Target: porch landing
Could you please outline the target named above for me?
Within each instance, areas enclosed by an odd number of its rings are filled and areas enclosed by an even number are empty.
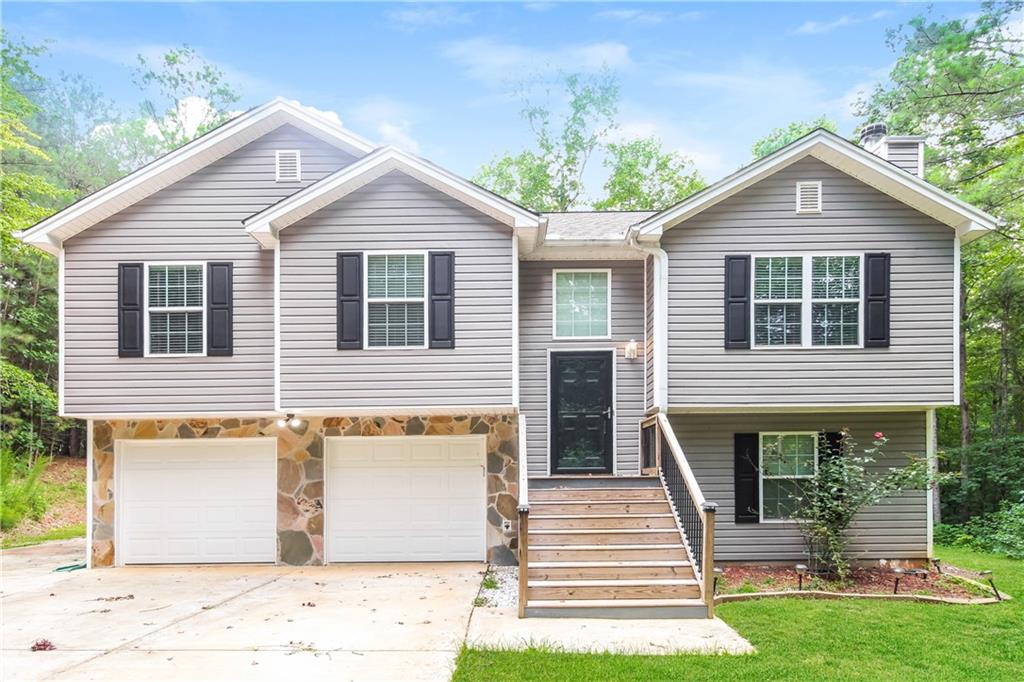
[[[533,647],[547,647],[559,651],[575,653],[599,653],[665,655],[680,653],[716,654],[754,654],[755,647],[719,618],[703,619],[654,620],[646,619],[544,618],[519,619],[514,608],[475,608],[472,614],[467,635],[467,646],[484,649],[521,650]]]

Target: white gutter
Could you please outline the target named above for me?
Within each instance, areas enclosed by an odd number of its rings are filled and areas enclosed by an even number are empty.
[[[653,298],[654,314],[654,359],[653,363],[654,369],[653,385],[654,395],[654,407],[661,412],[667,412],[668,402],[668,376],[667,359],[668,355],[667,312],[668,286],[668,254],[659,246],[641,245],[637,240],[638,231],[634,228],[630,228],[626,241],[629,246],[641,252],[654,257],[654,294]]]

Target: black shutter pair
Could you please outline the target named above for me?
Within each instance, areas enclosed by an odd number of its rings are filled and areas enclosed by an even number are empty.
[[[734,437],[734,483],[735,523],[760,523],[760,486],[758,466],[759,460],[759,433],[736,433]],[[823,433],[824,439],[819,448],[819,460],[842,455],[842,434],[838,432]]]
[[[428,346],[432,349],[453,349],[455,345],[454,320],[454,252],[428,252],[428,317],[427,322]],[[363,252],[358,252],[337,253],[337,349],[342,350],[362,349],[363,345]]]
[[[889,253],[866,253],[864,257],[864,299],[862,303],[863,312],[864,344],[865,348],[881,348],[890,346],[890,279],[891,259]],[[751,345],[751,257],[747,255],[725,255],[724,310],[725,329],[724,344],[725,349],[749,349]]]
[[[233,356],[233,264],[229,262],[212,262],[207,264],[206,333],[207,356]],[[144,283],[145,267],[143,263],[120,263],[118,269],[118,357],[143,357],[145,348],[144,299],[145,287]]]

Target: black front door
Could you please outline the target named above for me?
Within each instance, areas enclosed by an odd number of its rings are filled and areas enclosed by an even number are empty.
[[[551,470],[552,474],[579,473],[612,473],[613,402],[612,397],[612,365],[614,354],[610,351],[588,351],[584,352],[559,352],[551,354]]]

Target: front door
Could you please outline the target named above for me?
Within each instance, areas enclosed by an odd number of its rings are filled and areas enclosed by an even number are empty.
[[[552,474],[583,473],[612,473],[613,411],[612,363],[614,359],[614,351],[588,351],[584,352],[559,352],[551,354],[551,470]]]

